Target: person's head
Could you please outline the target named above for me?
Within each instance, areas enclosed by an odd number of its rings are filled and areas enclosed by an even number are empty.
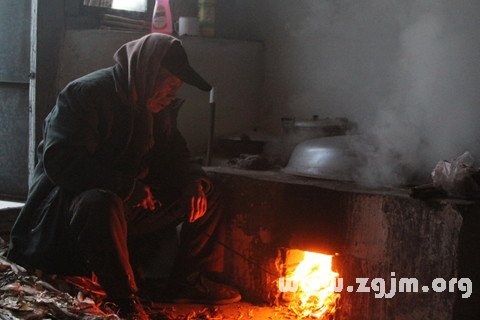
[[[118,67],[116,68],[118,75],[116,81],[121,83],[117,86],[126,89],[125,94],[131,101],[140,106],[145,106],[152,111],[158,109],[161,105],[163,109],[166,103],[171,101],[175,98],[174,94],[183,81],[184,82],[195,86],[204,91],[209,91],[212,87],[189,65],[187,56],[181,42],[177,39],[168,35],[157,33],[151,33],[139,39],[126,43],[115,53],[114,58]]]

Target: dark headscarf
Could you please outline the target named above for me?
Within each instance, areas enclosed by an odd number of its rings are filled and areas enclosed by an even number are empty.
[[[174,41],[178,41],[173,37],[168,35],[157,33],[153,33],[136,40],[124,44],[114,55],[114,59],[118,66],[117,84],[117,88],[121,88],[121,95],[126,96],[131,103],[133,89],[135,89],[138,98],[137,104],[141,106],[145,106],[148,99],[153,95],[156,84],[163,79],[158,79],[162,65],[162,61],[168,50]]]
[[[118,80],[123,83],[116,85],[126,90],[125,95],[132,101],[130,96],[134,87],[136,91],[139,105],[145,105],[147,100],[151,97],[157,84],[164,80],[160,75],[160,70],[163,67],[186,83],[193,85],[204,91],[209,91],[212,87],[189,65],[187,56],[181,42],[177,39],[169,35],[158,33],[151,33],[139,39],[124,44],[114,55],[114,59],[117,64]]]

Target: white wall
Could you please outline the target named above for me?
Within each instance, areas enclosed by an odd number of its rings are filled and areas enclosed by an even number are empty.
[[[185,49],[189,55],[189,61],[201,75],[215,87],[216,113],[215,137],[248,131],[258,126],[259,113],[263,86],[264,63],[263,58],[264,48],[260,42],[186,37],[182,38]],[[187,100],[180,112],[179,128],[186,137],[193,152],[204,152],[206,148],[209,126],[209,119],[210,111],[208,103],[208,93],[204,93],[191,86],[183,85],[177,94]]]

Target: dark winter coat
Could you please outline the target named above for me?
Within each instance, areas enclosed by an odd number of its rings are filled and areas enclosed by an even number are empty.
[[[77,195],[89,189],[104,189],[114,192],[127,202],[135,194],[142,191],[145,183],[153,186],[157,198],[171,198],[179,195],[183,187],[190,181],[205,178],[205,174],[199,165],[189,161],[189,153],[184,139],[176,127],[176,111],[173,106],[153,116],[153,127],[145,111],[140,111],[121,96],[118,86],[119,65],[88,74],[72,82],[60,93],[56,105],[45,120],[43,139],[38,148],[38,161],[27,201],[18,218],[11,233],[11,243],[8,257],[19,264],[53,273],[73,273],[75,257],[72,251],[72,241],[69,237],[67,215],[71,200]],[[152,132],[154,144],[151,145]]]

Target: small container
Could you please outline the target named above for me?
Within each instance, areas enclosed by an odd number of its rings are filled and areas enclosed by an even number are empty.
[[[199,17],[200,35],[208,37],[213,37],[215,34],[215,0],[199,0]]]
[[[173,28],[172,17],[169,0],[156,0],[154,9],[153,14],[152,21],[151,32],[156,32],[168,34],[173,34]]]

